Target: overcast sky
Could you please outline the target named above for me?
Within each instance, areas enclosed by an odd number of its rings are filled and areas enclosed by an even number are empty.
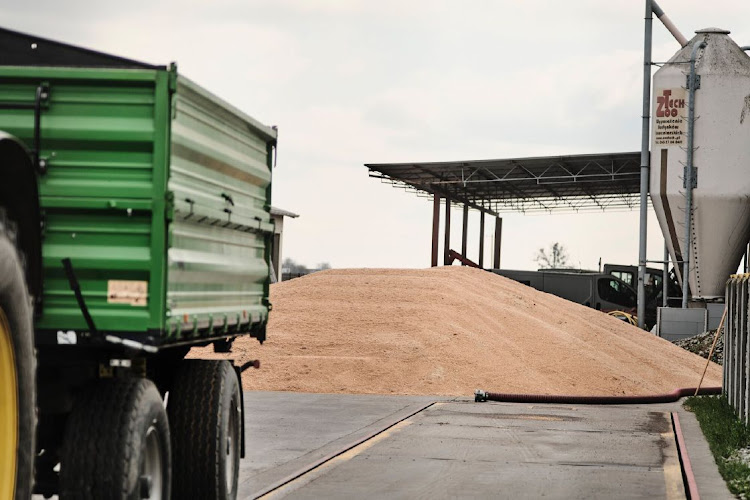
[[[369,178],[363,163],[464,160],[566,154],[635,151],[640,149],[643,26],[644,2],[633,0],[530,1],[352,0],[78,1],[34,1],[0,0],[2,26],[159,65],[177,60],[179,71],[264,123],[279,126],[279,156],[273,182],[273,205],[301,214],[285,225],[285,255],[309,266],[328,261],[333,267],[427,267],[430,261],[432,203]],[[502,266],[533,269],[535,250],[558,241],[568,248],[573,265],[595,269],[600,256],[604,262],[636,264],[638,255],[638,211],[563,215],[504,214]],[[740,46],[750,44],[750,2],[743,0],[660,0],[660,5],[689,39],[695,30],[709,26],[725,27]],[[665,61],[680,47],[655,19],[654,61]],[[663,240],[654,216],[649,218],[649,259],[662,258]],[[469,258],[477,257],[478,214],[471,215]],[[460,228],[454,223],[453,248],[460,248]],[[491,253],[492,225],[488,225],[486,255]]]

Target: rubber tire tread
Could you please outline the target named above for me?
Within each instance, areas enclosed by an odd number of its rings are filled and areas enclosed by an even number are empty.
[[[171,475],[169,425],[161,396],[153,382],[145,378],[103,379],[81,392],[68,419],[62,445],[60,480],[60,499],[65,500],[71,499],[94,500],[128,500],[140,498],[139,483],[140,468],[147,430],[153,423],[159,433],[162,446],[162,462],[164,470],[162,498],[170,499]]]
[[[236,453],[235,474],[233,491],[227,491],[225,476],[226,453],[222,444],[226,442],[229,411],[239,411],[240,389],[236,374],[231,364],[225,360],[208,360],[188,359],[181,363],[169,394],[167,409],[172,430],[172,448],[174,452],[173,494],[175,498],[227,499],[234,500],[237,496],[239,465],[239,448]],[[232,409],[233,399],[238,408]],[[239,414],[235,422],[240,423]]]
[[[36,420],[36,360],[34,346],[32,310],[19,255],[17,250],[5,230],[5,225],[0,222],[0,306],[5,314],[9,324],[16,368],[18,415],[18,439],[15,490],[15,500],[28,500],[32,493],[35,450]]]

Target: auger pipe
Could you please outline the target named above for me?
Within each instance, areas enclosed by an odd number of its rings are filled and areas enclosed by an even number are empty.
[[[656,2],[652,0],[652,11],[662,23],[665,27],[673,36],[677,40],[681,47],[687,46],[688,41],[675,25],[672,22],[669,18],[661,8]]]
[[[691,388],[678,388],[670,393],[651,395],[619,396],[598,396],[564,395],[522,394],[487,392],[480,390],[475,390],[475,402],[489,401],[515,403],[537,403],[566,404],[596,405],[619,404],[647,404],[670,403],[675,402],[684,397],[696,395],[696,387]],[[722,393],[722,387],[703,387],[698,390],[697,395],[718,395]]]

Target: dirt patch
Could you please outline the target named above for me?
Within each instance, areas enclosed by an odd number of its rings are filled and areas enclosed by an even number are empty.
[[[669,392],[676,388],[697,385],[705,360],[649,333],[594,310],[536,290],[493,273],[464,267],[444,267],[421,270],[375,269],[327,270],[271,286],[272,313],[268,328],[268,339],[262,347],[252,338],[237,339],[232,357],[242,362],[259,357],[262,363],[261,370],[247,370],[242,381],[244,389],[332,393],[435,395],[471,395],[476,388],[499,392],[592,395],[639,395]],[[703,386],[721,385],[721,368],[711,363]],[[191,351],[194,357],[221,357],[206,348]]]

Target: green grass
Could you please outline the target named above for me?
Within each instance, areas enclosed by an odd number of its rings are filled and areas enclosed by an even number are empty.
[[[750,429],[736,417],[734,410],[728,403],[725,396],[701,396],[688,398],[683,405],[688,410],[694,412],[709,445],[722,476],[725,480],[731,492],[743,498],[750,498],[750,465],[732,456],[735,451],[750,446]]]

